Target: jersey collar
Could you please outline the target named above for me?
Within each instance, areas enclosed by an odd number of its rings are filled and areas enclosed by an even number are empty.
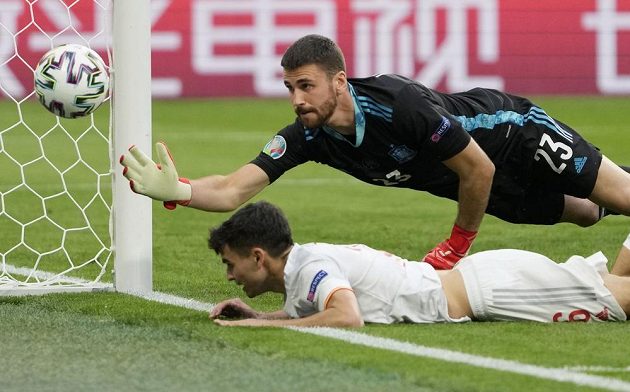
[[[352,99],[354,108],[355,120],[355,134],[356,136],[355,143],[351,142],[333,128],[326,125],[323,125],[322,129],[328,134],[336,139],[345,141],[345,142],[349,143],[355,147],[359,147],[363,140],[365,132],[365,116],[358,101],[356,93],[352,85],[348,82],[348,87],[351,94]]]

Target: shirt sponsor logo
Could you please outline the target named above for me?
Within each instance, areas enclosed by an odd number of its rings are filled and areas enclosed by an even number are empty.
[[[451,125],[450,121],[446,118],[447,117],[442,116],[442,121],[440,125],[432,135],[430,139],[434,142],[438,142],[447,132],[450,129]]]
[[[276,135],[265,145],[262,151],[269,156],[274,159],[278,159],[283,156],[286,151],[287,147],[286,141],[282,135]]]
[[[325,270],[320,270],[315,276],[312,281],[310,287],[307,297],[307,301],[313,302],[317,288],[320,283],[328,274]]]
[[[394,146],[388,153],[391,157],[395,159],[398,163],[402,164],[407,162],[416,157],[417,151],[407,147],[406,145],[402,145],[398,146]]]

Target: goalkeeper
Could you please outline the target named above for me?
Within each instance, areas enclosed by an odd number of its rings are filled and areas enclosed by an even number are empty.
[[[573,256],[566,263],[558,264],[540,254],[511,249],[482,252],[467,256],[451,271],[437,271],[427,263],[408,261],[388,253],[372,249],[364,245],[335,245],[320,243],[294,244],[287,220],[278,208],[264,201],[245,206],[210,233],[209,244],[221,257],[227,269],[227,278],[241,285],[249,298],[268,292],[282,293],[285,299],[283,309],[269,313],[257,312],[238,298],[220,302],[209,314],[216,324],[227,326],[298,326],[361,327],[365,322],[386,324],[402,322],[421,323],[480,321],[531,321],[548,322],[571,321],[625,321],[630,309],[630,277],[611,275],[606,269],[606,258],[599,252],[587,258]],[[630,246],[630,236],[625,244],[625,258]],[[227,321],[222,316],[241,319]]]
[[[194,180],[180,179],[164,144],[157,144],[157,155],[161,169],[134,146],[120,160],[134,191],[165,202],[166,207],[174,208],[177,203],[209,211],[229,211],[237,208],[292,168],[308,161],[326,164],[371,184],[415,189],[458,201],[458,208],[450,236],[427,254],[424,259],[438,269],[449,269],[469,251],[485,212],[512,223],[549,224],[569,222],[584,226],[593,225],[609,211],[630,215],[630,175],[609,160],[571,128],[550,116],[527,99],[488,89],[478,89],[456,94],[443,94],[398,75],[380,75],[359,79],[346,78],[344,58],[338,46],[329,39],[318,35],[310,35],[297,40],[283,55],[284,80],[297,119],[274,136],[255,159],[228,175],[215,175]],[[630,264],[618,263],[614,272],[619,274],[630,273]]]

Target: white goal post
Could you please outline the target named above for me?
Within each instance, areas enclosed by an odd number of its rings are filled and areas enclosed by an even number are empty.
[[[131,192],[117,160],[132,143],[151,153],[151,0],[94,0],[87,2],[4,0],[0,6],[0,295],[26,295],[51,293],[111,290],[135,294],[146,294],[152,292],[152,201]],[[109,109],[104,105],[88,118],[67,120],[53,116],[37,103],[32,84],[32,74],[37,64],[38,56],[51,48],[66,43],[78,43],[109,54],[111,89]],[[93,13],[94,30],[82,34],[77,16],[82,7]],[[24,75],[31,72],[30,83]],[[18,48],[22,43],[29,48]]]
[[[112,103],[113,143],[114,154],[111,160],[113,167],[113,237],[115,261],[115,286],[117,291],[145,293],[152,291],[152,204],[149,198],[136,196],[130,192],[128,181],[123,177],[117,159],[131,144],[135,144],[148,154],[152,152],[151,139],[151,38],[150,0],[114,0],[113,13],[113,99]]]

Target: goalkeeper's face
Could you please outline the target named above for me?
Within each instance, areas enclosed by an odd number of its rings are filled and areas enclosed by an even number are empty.
[[[253,250],[246,256],[243,256],[229,248],[229,245],[226,245],[221,253],[222,260],[226,267],[226,276],[229,281],[233,281],[238,285],[242,286],[243,291],[251,298],[257,296],[270,290],[266,282],[268,274],[261,257],[260,253]]]
[[[338,92],[335,86],[339,83],[336,76],[331,77],[322,69],[316,65],[306,65],[293,70],[284,70],[284,83],[289,92],[292,106],[294,111],[298,116],[303,125],[311,130],[320,127],[328,122],[336,110],[338,102]]]

